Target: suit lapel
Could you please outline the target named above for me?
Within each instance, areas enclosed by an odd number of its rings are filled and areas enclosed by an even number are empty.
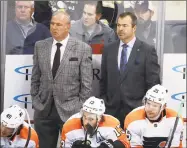
[[[51,67],[51,53],[53,40],[54,39],[50,38],[46,40],[46,45],[45,43],[46,47],[46,50],[47,48],[46,53],[47,57],[46,55],[47,61],[47,65],[49,72],[49,78],[52,80],[53,79]]]
[[[74,48],[72,47],[75,46],[75,40],[73,38],[69,37],[69,39],[67,43],[66,48],[63,55],[60,65],[58,69],[55,77],[54,79],[55,81],[56,77],[58,77],[59,74],[63,68],[64,65],[66,60],[68,60],[66,59],[70,57],[67,55],[71,54],[72,51],[70,51]]]
[[[129,57],[128,62],[126,66],[127,66],[125,71],[121,76],[121,77],[120,81],[122,82],[125,78],[129,70],[129,67],[133,65],[134,64],[137,57],[137,51],[138,53],[140,49],[139,48],[141,42],[138,40],[138,39],[137,37],[133,47]]]

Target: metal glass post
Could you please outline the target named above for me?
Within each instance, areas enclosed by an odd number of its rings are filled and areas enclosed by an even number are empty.
[[[3,111],[4,103],[4,80],[5,76],[4,78],[5,72],[5,61],[6,53],[5,55],[6,45],[6,30],[7,14],[7,1],[0,1],[1,5],[0,4],[1,10],[0,8],[1,14],[0,12],[1,16],[1,19],[0,24],[1,28],[0,35],[1,42],[0,46],[1,46],[0,50],[1,66],[1,91],[0,96],[1,94],[0,98],[1,96],[1,107],[0,105],[1,109],[0,107],[1,112]]]
[[[158,57],[158,61],[160,65],[160,72],[161,82],[162,84],[163,70],[163,59],[164,55],[163,57],[164,51],[163,53],[164,49],[164,36],[165,20],[165,13],[166,5],[166,1],[158,1],[158,5],[157,10],[158,8],[157,14],[157,18],[156,33],[156,46]]]

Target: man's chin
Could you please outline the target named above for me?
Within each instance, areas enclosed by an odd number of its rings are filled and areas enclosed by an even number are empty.
[[[20,22],[25,23],[31,21],[23,17],[21,17],[17,20]]]
[[[84,26],[89,27],[89,24],[85,23],[84,24],[83,22]]]

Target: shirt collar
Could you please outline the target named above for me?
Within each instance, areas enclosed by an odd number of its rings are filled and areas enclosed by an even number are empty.
[[[60,41],[58,41],[53,38],[53,44],[51,45],[56,45],[56,43],[60,43],[64,46],[66,46],[67,43],[69,38],[69,33],[68,35],[64,40]]]
[[[128,47],[132,48],[136,40],[136,38],[135,36],[132,40],[127,43]],[[124,44],[126,44],[124,42],[120,40],[120,47]]]
[[[31,21],[27,24],[23,24],[16,19],[15,18],[16,23],[22,26],[31,26],[31,28],[34,24],[32,18]]]

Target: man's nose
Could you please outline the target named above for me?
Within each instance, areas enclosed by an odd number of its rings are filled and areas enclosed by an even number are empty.
[[[123,29],[123,27],[121,26],[119,26],[119,30],[122,31]]]
[[[89,123],[87,119],[84,121],[85,126],[86,125]]]
[[[142,13],[139,13],[139,18],[144,19],[144,17]]]
[[[54,24],[52,25],[52,29],[56,29],[58,27],[56,26],[58,25]]]
[[[25,8],[23,7],[21,7],[21,12],[25,12]]]
[[[87,19],[88,17],[88,15],[86,14],[84,14],[84,18]]]

